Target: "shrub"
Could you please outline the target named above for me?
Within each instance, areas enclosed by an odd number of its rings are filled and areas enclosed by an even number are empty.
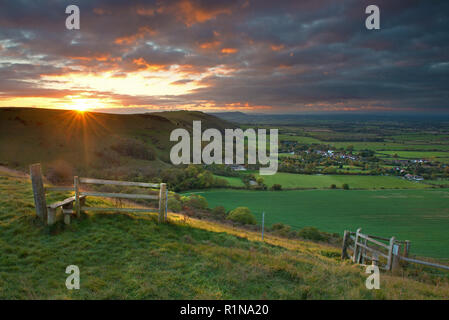
[[[226,215],[226,211],[224,207],[222,206],[218,206],[214,208],[213,207],[212,214],[213,215],[217,217],[224,218]]]
[[[332,189],[336,189],[336,185],[335,184],[331,184],[330,188]]]
[[[168,201],[168,206],[169,210],[170,210],[174,212],[180,212],[182,209],[182,205],[180,201],[174,198],[169,198]]]
[[[289,228],[291,227],[282,223],[276,223],[271,226],[271,230],[279,230]]]
[[[207,200],[203,197],[199,195],[192,195],[183,201],[186,206],[191,208],[204,210],[208,208],[208,204]]]
[[[345,183],[345,184],[342,185],[342,188],[345,190],[349,190],[349,185]]]
[[[227,217],[227,219],[244,224],[253,224],[253,225],[257,223],[255,216],[251,213],[250,209],[246,207],[238,207],[230,212]]]
[[[313,227],[305,227],[298,231],[298,236],[304,239],[307,239],[317,241],[323,241],[328,239],[328,238],[324,233],[320,232],[317,228]]]
[[[273,184],[272,188],[270,188],[274,191],[278,191],[282,190],[282,186],[279,184]]]
[[[291,226],[280,223],[277,223],[272,225],[271,229],[274,234],[279,236],[286,237],[290,238],[295,236],[295,231],[291,230]]]

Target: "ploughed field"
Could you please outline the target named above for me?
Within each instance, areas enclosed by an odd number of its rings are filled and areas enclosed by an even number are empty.
[[[440,258],[449,259],[449,189],[427,190],[300,190],[278,191],[257,191],[221,189],[196,192],[206,198],[210,207],[222,205],[228,210],[241,206],[248,206],[256,216],[260,224],[262,212],[265,211],[265,225],[269,226],[275,223],[285,223],[297,229],[307,226],[313,226],[325,231],[343,233],[344,229],[355,231],[358,227],[362,227],[365,233],[388,237],[394,236],[401,240],[410,240],[412,244],[412,254]]]

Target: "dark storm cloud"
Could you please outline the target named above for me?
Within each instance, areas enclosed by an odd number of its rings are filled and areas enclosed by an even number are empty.
[[[430,110],[449,111],[449,23],[447,17],[449,6],[448,1],[398,1],[376,0],[381,12],[381,30],[370,31],[365,28],[365,8],[371,1],[351,0],[258,1],[252,0],[230,1],[196,1],[190,0],[168,1],[0,1],[0,94],[4,96],[55,95],[54,90],[44,89],[41,74],[96,73],[111,71],[118,77],[143,69],[168,70],[174,67],[186,74],[186,79],[172,83],[181,85],[192,82],[195,76],[208,74],[197,82],[204,86],[182,96],[130,96],[102,93],[120,101],[125,105],[158,106],[192,105],[202,107],[208,102],[220,106],[262,106],[281,111],[320,110],[370,108]],[[76,3],[81,9],[81,31],[65,30],[65,6]],[[215,67],[226,72],[213,72]]]

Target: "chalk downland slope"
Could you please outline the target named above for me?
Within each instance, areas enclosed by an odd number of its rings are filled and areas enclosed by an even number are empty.
[[[87,112],[81,113],[76,111],[20,108],[0,108],[0,165],[28,170],[28,165],[37,162],[42,163],[44,170],[58,162],[65,162],[77,172],[85,172],[92,170],[104,169],[106,163],[108,168],[113,167],[118,171],[144,167],[163,168],[170,166],[169,154],[171,147],[175,142],[170,142],[170,133],[177,128],[183,128],[192,131],[192,122],[199,119],[202,123],[202,129],[216,128],[222,131],[227,128],[234,128],[233,124],[202,112],[184,111],[163,112],[142,114],[109,114],[94,112]]]
[[[446,277],[423,276],[421,271],[416,273],[420,281],[382,273],[380,290],[367,290],[365,286],[366,275],[361,267],[340,261],[338,248],[315,243],[284,239],[267,236],[264,244],[257,233],[205,221],[190,219],[186,222],[179,216],[171,214],[169,224],[158,224],[154,215],[133,215],[111,213],[101,214],[88,214],[79,219],[74,219],[70,227],[59,223],[51,229],[41,226],[35,217],[31,186],[28,179],[1,174],[0,182],[0,299],[449,299],[449,285]],[[65,268],[73,264],[81,269],[81,290],[67,290],[65,286]],[[63,199],[68,194],[50,194],[49,202]],[[111,205],[102,200],[90,199],[98,204]]]

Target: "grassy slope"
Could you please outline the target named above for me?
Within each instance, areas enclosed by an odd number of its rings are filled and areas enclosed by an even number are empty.
[[[171,215],[171,224],[159,225],[151,215],[137,216],[113,214],[102,214],[88,215],[66,227],[60,224],[50,232],[35,221],[31,188],[27,179],[0,176],[0,250],[2,257],[0,261],[0,299],[35,299],[39,298],[62,299],[101,299],[105,298],[130,299],[325,299],[333,298],[378,299],[434,298],[447,299],[449,295],[449,283],[443,279],[438,286],[387,275],[381,277],[381,290],[367,290],[364,285],[366,277],[360,267],[339,262],[339,249],[312,243],[285,240],[268,236],[265,243],[258,242],[258,234],[217,224],[191,219],[185,224],[177,216]],[[71,264],[79,265],[81,273],[81,290],[68,291],[65,287],[65,267]],[[65,197],[52,195],[50,202]]]
[[[104,162],[111,163],[108,159],[99,157],[95,152],[102,151],[111,152],[109,147],[120,139],[124,138],[142,141],[154,150],[158,156],[167,162],[171,145],[169,138],[171,131],[177,128],[183,128],[191,130],[193,120],[201,120],[203,128],[216,128],[221,130],[234,127],[233,125],[212,116],[199,112],[182,111],[127,115],[107,114],[89,112],[82,115],[74,111],[18,108],[0,108],[0,164],[20,167],[28,170],[28,164],[39,162],[43,164],[44,170],[57,160],[62,160],[71,164],[77,169],[97,168],[104,169]],[[150,166],[154,168],[163,167],[167,165],[161,161],[148,161],[121,157],[122,164],[114,164],[114,168],[127,167],[137,167]]]
[[[220,189],[197,192],[206,197],[210,206],[224,205],[228,211],[241,205],[249,207],[260,221],[262,211],[265,211],[265,220],[267,225],[280,222],[288,224],[298,229],[307,226],[314,226],[324,231],[341,233],[345,230],[355,230],[361,226],[366,233],[389,237],[393,236],[402,240],[411,240],[413,254],[443,258],[449,259],[449,240],[447,236],[449,225],[449,189],[427,190],[379,190],[375,191],[365,190],[302,190],[274,192],[268,191],[226,190]]]

